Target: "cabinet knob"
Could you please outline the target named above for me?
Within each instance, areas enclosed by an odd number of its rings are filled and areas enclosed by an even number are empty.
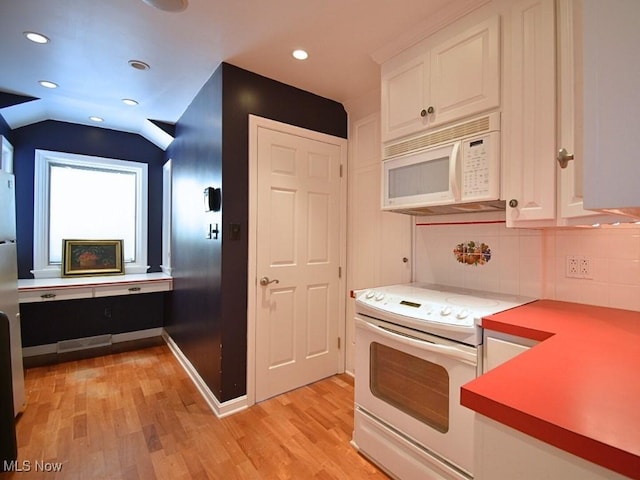
[[[428,114],[433,114],[435,110],[433,106],[430,106],[426,109],[422,109],[419,116],[424,117]]]
[[[563,168],[563,169],[567,167],[569,161],[574,159],[574,155],[573,154],[569,154],[565,148],[563,148],[558,151],[557,158],[557,160],[561,168]]]
[[[403,263],[408,263],[408,261],[409,261],[407,257],[403,257],[402,259]]]
[[[518,205],[518,201],[515,199],[511,199],[509,202],[509,206],[512,208],[516,208]]]

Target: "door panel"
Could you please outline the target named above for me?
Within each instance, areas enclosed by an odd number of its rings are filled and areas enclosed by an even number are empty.
[[[257,136],[257,188],[256,307],[256,402],[337,373],[339,362],[338,339],[339,312],[340,220],[340,205],[341,183],[340,175],[341,147],[336,145],[259,126]],[[264,276],[270,284],[259,283]]]

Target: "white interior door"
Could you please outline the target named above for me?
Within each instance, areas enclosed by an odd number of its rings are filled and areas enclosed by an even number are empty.
[[[264,127],[257,127],[257,152],[255,286],[255,400],[259,401],[337,373],[340,365],[339,336],[344,313],[340,274],[343,207],[340,168],[345,146],[342,139],[317,139]]]

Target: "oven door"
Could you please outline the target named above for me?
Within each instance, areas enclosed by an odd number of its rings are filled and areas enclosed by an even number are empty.
[[[356,371],[355,394],[356,407],[419,445],[430,453],[471,475],[473,460],[473,412],[460,404],[460,387],[477,376],[477,349],[393,325],[377,320],[357,315],[355,319],[356,333],[356,352],[355,367]]]

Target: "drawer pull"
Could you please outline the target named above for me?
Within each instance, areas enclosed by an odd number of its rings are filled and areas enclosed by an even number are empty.
[[[56,297],[56,294],[52,293],[45,293],[47,294],[42,294],[41,297],[43,299],[51,299]]]
[[[141,291],[141,287],[131,287],[127,289],[129,290],[127,291],[132,292],[137,292]]]

